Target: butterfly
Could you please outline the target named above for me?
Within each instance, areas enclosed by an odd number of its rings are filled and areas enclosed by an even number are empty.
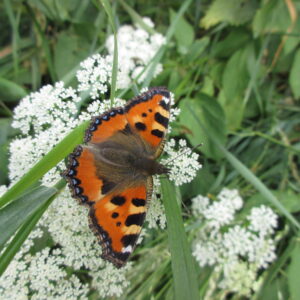
[[[169,169],[156,161],[163,151],[164,143],[169,121],[171,101],[170,93],[165,87],[154,87],[134,98],[123,107],[116,107],[99,116],[93,117],[84,137],[84,144],[77,146],[68,158],[67,168],[63,175],[67,180],[73,197],[78,200],[81,204],[89,206],[89,213],[90,227],[98,238],[102,249],[102,258],[106,259],[119,268],[125,265],[134,249],[143,225],[147,209],[152,196],[153,184],[152,174],[167,174]]]

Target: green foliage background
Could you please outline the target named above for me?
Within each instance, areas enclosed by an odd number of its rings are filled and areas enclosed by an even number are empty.
[[[280,227],[285,229],[285,235],[279,244],[277,252],[278,258],[265,273],[263,287],[252,299],[281,299],[299,299],[300,292],[298,283],[299,273],[300,247],[299,243],[300,181],[299,166],[300,160],[300,17],[300,1],[286,0],[249,0],[181,1],[177,0],[155,1],[124,1],[68,0],[64,1],[52,0],[5,0],[0,3],[1,36],[0,42],[0,184],[9,184],[7,173],[8,155],[8,144],[18,133],[10,127],[14,107],[22,97],[48,83],[62,80],[68,85],[74,85],[74,76],[80,61],[96,52],[103,51],[105,38],[113,32],[107,14],[101,3],[106,3],[111,11],[117,26],[140,21],[140,16],[149,16],[155,24],[155,30],[167,35],[168,42],[157,58],[164,66],[163,72],[155,79],[147,78],[149,86],[165,85],[176,94],[176,103],[182,110],[179,120],[175,125],[174,137],[186,137],[192,147],[203,142],[200,151],[203,168],[192,183],[184,186],[178,193],[187,208],[182,212],[188,225],[190,199],[199,194],[215,194],[223,187],[238,188],[247,201],[241,215],[245,214],[252,206],[264,203],[272,206],[280,216]],[[157,233],[155,239],[138,250],[138,254],[149,258],[151,263],[143,260],[136,269],[139,275],[131,274],[134,284],[127,290],[126,299],[149,299],[151,294],[155,299],[173,298],[173,283],[170,259],[161,264],[152,264],[159,252],[167,248],[167,233]],[[79,143],[85,125],[70,134],[69,140],[59,146],[26,175],[25,179],[0,200],[0,207],[21,195],[49,169],[64,157],[73,146],[68,141]],[[26,238],[26,229],[32,228],[49,204],[49,199],[59,192],[61,184],[51,189],[37,188],[29,193],[32,204],[38,204],[19,220],[19,230],[8,250],[17,251],[16,245]],[[6,228],[5,213],[23,209],[24,195],[0,212],[0,228]],[[210,271],[197,269],[198,295],[204,295]],[[9,262],[7,250],[0,259],[0,270]],[[164,197],[175,198],[166,183]],[[129,88],[124,97],[129,99],[134,93]],[[8,237],[1,237],[0,244],[1,249]],[[173,264],[173,273],[176,286],[176,269]],[[11,235],[17,228],[11,227]],[[178,14],[183,7],[183,15]]]

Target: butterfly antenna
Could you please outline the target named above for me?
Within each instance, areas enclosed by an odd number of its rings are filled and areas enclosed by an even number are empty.
[[[193,151],[197,148],[203,146],[203,143],[200,143],[198,144],[192,148],[191,149],[189,148],[185,150],[181,153],[176,156],[170,160],[165,164],[164,165],[166,166],[173,161],[187,152],[191,150],[192,151]]]

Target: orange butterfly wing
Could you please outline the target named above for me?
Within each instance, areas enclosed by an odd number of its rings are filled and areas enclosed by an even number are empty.
[[[143,225],[147,208],[147,202],[152,193],[152,185],[143,184],[131,188],[127,188],[120,192],[116,193],[111,193],[95,204],[90,211],[90,227],[99,238],[101,242],[103,250],[102,257],[112,262],[115,266],[119,267],[123,266],[134,249]]]
[[[164,88],[153,88],[128,102],[124,108],[119,107],[106,112],[100,116],[94,117],[85,135],[84,141],[88,145],[78,146],[69,156],[68,169],[63,173],[69,184],[73,197],[77,199],[82,203],[90,205],[90,227],[99,238],[103,251],[102,256],[118,267],[123,266],[134,249],[144,221],[147,205],[151,198],[152,192],[152,176],[148,177],[147,181],[133,184],[120,190],[115,182],[109,182],[99,176],[97,169],[99,165],[95,156],[89,145],[100,144],[108,140],[122,130],[128,134],[137,134],[150,149],[155,157],[159,156],[168,125],[170,111],[170,93]]]
[[[96,160],[93,152],[86,146],[79,146],[69,155],[68,168],[63,174],[69,183],[69,186],[72,192],[72,196],[78,200],[83,204],[87,204],[91,205],[102,198],[111,190],[115,187],[114,182],[108,182],[98,176],[97,175]],[[84,139],[85,143],[100,143],[108,139],[120,130],[124,130],[128,123],[125,116],[123,108],[119,107],[106,112],[99,116],[93,118],[91,123],[86,132]]]

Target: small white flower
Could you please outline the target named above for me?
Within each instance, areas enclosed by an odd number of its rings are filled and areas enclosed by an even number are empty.
[[[196,243],[192,253],[198,262],[201,268],[202,267],[206,266],[211,266],[215,264],[219,261],[220,254],[219,251],[219,244],[213,241],[208,241],[205,243]]]
[[[247,255],[249,251],[251,251],[253,246],[252,241],[252,235],[247,229],[237,225],[236,226],[229,228],[228,232],[223,233],[223,240],[222,244],[225,246],[224,251],[228,257],[236,256],[243,256]]]
[[[235,262],[230,262],[224,265],[223,269],[224,275],[218,286],[224,290],[229,290],[245,296],[251,296],[251,290],[257,289],[259,283],[256,278],[256,271],[254,266],[249,266],[248,262],[237,261],[233,261]]]
[[[200,216],[204,213],[203,212],[207,210],[208,206],[210,203],[210,201],[208,197],[205,197],[201,195],[198,195],[198,196],[192,199],[192,210],[195,216],[199,217]]]
[[[250,224],[249,228],[263,236],[267,234],[272,234],[277,226],[277,221],[278,217],[277,216],[273,211],[273,210],[268,207],[264,205],[263,205],[259,207],[252,208],[250,214],[247,218],[250,222]]]

